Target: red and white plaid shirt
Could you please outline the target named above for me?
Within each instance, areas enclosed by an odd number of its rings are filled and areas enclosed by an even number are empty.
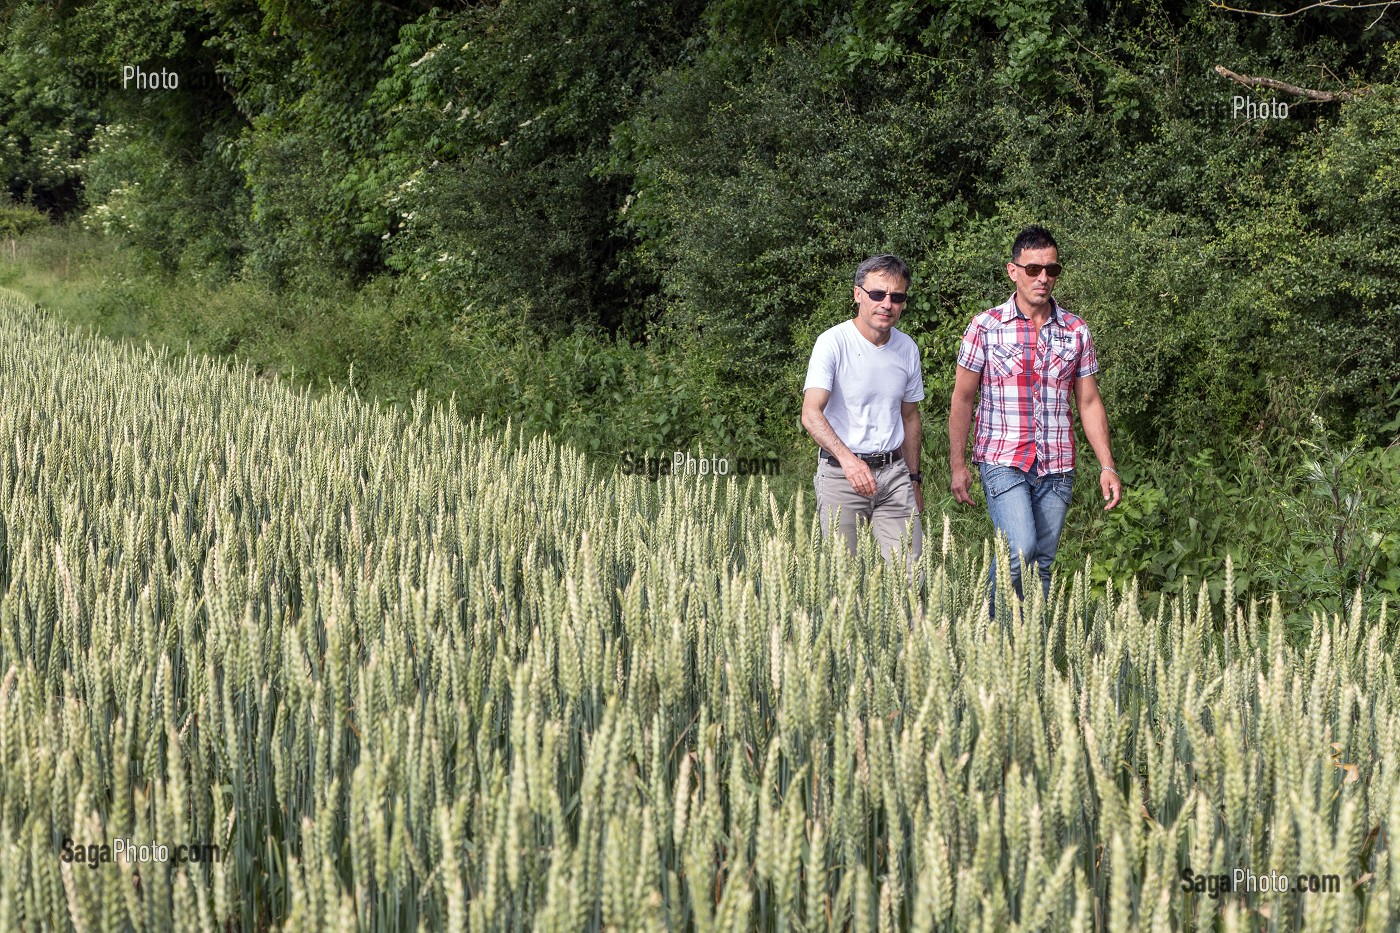
[[[1016,305],[1014,295],[1003,304],[977,315],[965,331],[956,364],[982,375],[972,462],[1011,466],[1028,472],[1038,459],[1041,474],[1067,472],[1075,464],[1075,441],[1069,401],[1075,379],[1096,374],[1099,366],[1087,323],[1052,300],[1052,313],[1037,337],[1034,326]]]

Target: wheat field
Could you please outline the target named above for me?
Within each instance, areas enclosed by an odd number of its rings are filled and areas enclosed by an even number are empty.
[[[915,587],[866,548],[854,558],[821,542],[809,500],[781,508],[763,479],[609,476],[571,450],[462,422],[439,407],[385,408],[338,389],[315,395],[228,363],[117,344],[64,330],[14,294],[0,293],[0,928],[34,930],[827,930],[1392,930],[1400,893],[1389,857],[1400,822],[1400,697],[1385,605],[1359,605],[1351,619],[1317,618],[1305,649],[1286,644],[1276,608],[1256,600],[1228,615],[1205,593],[1146,612],[1130,587],[1096,596],[1083,572],[1061,579],[1048,603],[1011,604],[991,623],[982,586],[989,546],[932,535]],[[1338,876],[1340,891],[1288,893],[1183,889],[1240,870]],[[200,859],[92,859],[120,839],[132,847],[203,847]]]

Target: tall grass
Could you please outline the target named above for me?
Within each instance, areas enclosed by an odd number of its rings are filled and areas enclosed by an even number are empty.
[[[498,429],[509,420],[532,437],[546,432],[601,460],[616,463],[623,452],[667,452],[701,443],[737,456],[789,456],[800,447],[804,473],[815,457],[794,418],[784,436],[759,437],[713,412],[714,391],[688,373],[690,355],[654,340],[647,347],[582,327],[568,334],[535,326],[515,295],[493,294],[465,305],[452,304],[416,281],[385,276],[357,286],[312,269],[279,287],[253,276],[221,278],[168,273],[148,251],[72,227],[52,227],[21,237],[16,262],[0,261],[0,287],[11,287],[77,327],[91,327],[108,337],[239,358],[261,371],[320,388],[350,382],[375,399],[410,406],[421,390],[430,402],[453,403],[464,417],[484,416]]]
[[[1082,572],[1059,582],[1049,602],[1009,603],[989,622],[981,584],[990,552],[933,529],[916,587],[886,568],[868,543],[856,558],[821,541],[810,502],[780,508],[762,481],[668,478],[656,483],[593,468],[571,449],[488,431],[421,402],[405,412],[373,406],[341,390],[317,397],[220,362],[107,343],[60,329],[13,296],[0,296],[0,925],[8,929],[774,929],[1390,929],[1400,894],[1388,857],[1400,822],[1400,694],[1384,605],[1358,605],[1350,618],[1317,618],[1305,650],[1292,649],[1268,606],[1222,618],[1207,592],[1144,613],[1131,590],[1095,597]],[[1341,893],[1209,896],[1180,890],[1185,867],[1198,874],[1281,871],[1340,875]],[[59,858],[63,841],[218,844],[220,862],[82,865]]]

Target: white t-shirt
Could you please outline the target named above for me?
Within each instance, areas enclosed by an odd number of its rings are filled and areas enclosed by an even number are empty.
[[[836,435],[855,454],[874,454],[898,448],[905,438],[900,412],[901,402],[919,402],[925,397],[919,350],[912,339],[893,327],[884,346],[875,346],[858,331],[854,319],[848,319],[822,333],[816,340],[803,389],[820,388],[832,392],[823,413]]]

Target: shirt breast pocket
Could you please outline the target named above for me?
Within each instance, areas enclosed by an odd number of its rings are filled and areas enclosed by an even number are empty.
[[[1078,366],[1078,355],[1071,344],[1070,346],[1056,347],[1046,354],[1046,375],[1050,381],[1057,385],[1069,382],[1073,379]]]
[[[1025,369],[1025,358],[1022,346],[1015,344],[990,346],[988,354],[990,366],[995,379],[1000,380],[1012,379],[1022,374]]]

